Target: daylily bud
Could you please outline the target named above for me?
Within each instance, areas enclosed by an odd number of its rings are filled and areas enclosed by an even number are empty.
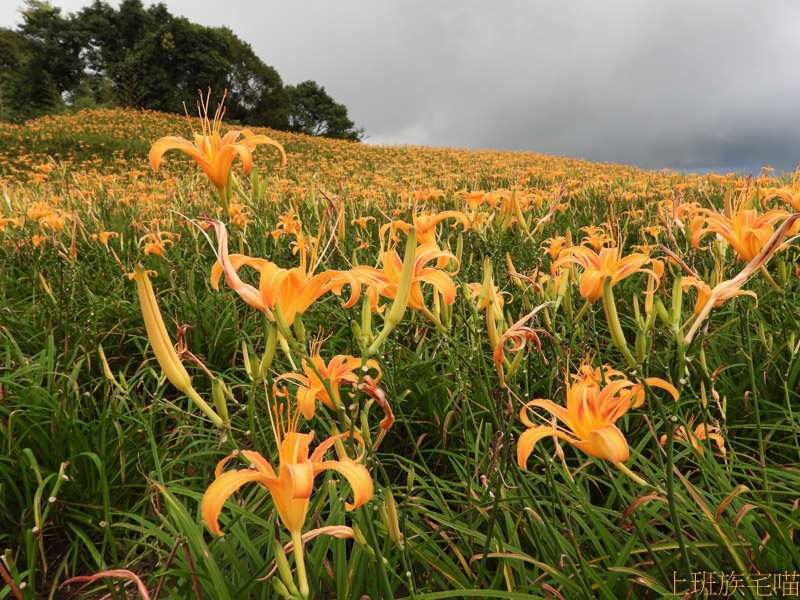
[[[360,425],[361,425],[359,430],[364,438],[365,444],[368,448],[373,446],[371,435],[369,428],[369,423],[367,415],[367,410],[363,410],[359,412]]]
[[[135,277],[143,315],[148,336],[157,360],[165,375],[176,388],[188,396],[217,427],[224,427],[223,421],[192,387],[191,379],[182,364],[171,342],[158,307],[153,289],[145,269],[140,264],[135,271]]]
[[[357,523],[353,523],[352,528],[354,534],[353,538],[359,545],[363,551],[367,553],[371,560],[375,560],[375,555],[374,551],[367,541],[363,533],[360,529]]]
[[[765,335],[765,331],[762,322],[759,322],[758,327],[759,340],[761,341],[763,347],[767,347],[767,340]]]
[[[462,261],[464,243],[463,240],[463,234],[459,233],[456,246],[456,251],[455,255],[458,262],[458,264],[463,264]]]
[[[559,301],[563,301],[564,311],[566,316],[569,321],[573,321],[573,309],[571,295],[569,287],[573,279],[573,274],[571,266],[563,278],[562,278],[557,297]]]
[[[404,542],[400,529],[396,506],[393,495],[390,490],[386,489],[386,510],[387,524],[389,536],[396,545],[402,549]]]
[[[366,331],[372,331],[372,316],[371,303],[369,297],[366,295],[364,295],[362,305],[362,310],[361,329],[362,333]]]
[[[516,189],[513,189],[511,193],[511,203],[514,209],[515,214],[520,228],[527,234],[529,234],[529,230],[528,225],[526,221],[522,212],[521,206],[519,202]]]
[[[381,332],[364,354],[370,356],[374,355],[394,328],[399,324],[408,305],[415,267],[417,243],[415,230],[412,226],[409,230],[407,237],[403,263],[394,300],[385,318]]]
[[[276,323],[280,333],[286,340],[294,342],[294,338],[281,308],[279,301],[276,301],[273,310],[273,314],[275,318],[275,323]]]
[[[408,234],[404,256],[403,266],[399,280],[396,295],[386,319],[387,322],[395,325],[400,322],[408,304],[409,297],[413,278],[414,265],[416,257],[416,232],[412,227]]]
[[[521,352],[516,353],[512,362],[511,363],[507,374],[505,374],[505,379],[508,380],[512,378],[516,373],[520,365],[525,354]]]
[[[104,374],[109,381],[117,388],[122,389],[111,371],[102,347],[99,343],[98,348],[98,353],[100,357],[102,367]]]
[[[135,277],[147,333],[157,360],[167,378],[176,388],[185,393],[192,387],[190,378],[173,347],[159,310],[152,286],[144,268],[138,265],[135,272]]]
[[[286,555],[282,546],[278,540],[274,538],[273,545],[273,552],[280,576],[282,582],[289,592],[295,596],[300,596],[300,593],[295,584],[291,569],[288,563]]]
[[[243,360],[246,372],[251,381],[254,379],[253,371],[247,343],[243,340],[242,344]]]
[[[672,314],[675,319],[680,319],[682,307],[682,294],[683,296],[682,278],[680,274],[677,274],[674,283],[672,299]]]
[[[511,258],[510,253],[507,252],[505,256],[507,266],[509,273],[516,273],[517,271],[513,263]],[[512,281],[520,290],[525,290],[526,286],[520,278],[512,275]]]
[[[280,579],[274,578],[271,581],[273,587],[280,597],[284,598],[291,599],[295,598],[295,596],[289,592],[288,588],[285,585]]]
[[[645,322],[642,316],[639,308],[638,299],[634,296],[632,300],[633,301],[634,315],[636,321],[640,328],[644,328]]]
[[[655,309],[659,317],[662,321],[665,326],[671,326],[672,320],[661,300],[657,298],[654,302]]]
[[[701,347],[699,353],[699,363],[703,371],[706,376],[710,376],[709,375],[704,349],[704,348]]]
[[[271,366],[274,359],[278,336],[278,328],[275,323],[271,323],[269,327],[269,332],[265,349],[259,368],[259,379],[263,379]]]
[[[415,470],[413,466],[411,466],[408,472],[407,477],[407,493],[410,494],[412,490],[414,485],[415,475]]]
[[[493,275],[492,266],[490,258],[487,255],[484,260],[483,271],[484,275],[481,289],[475,303],[478,308],[482,307],[488,293],[493,283]]]
[[[293,325],[294,331],[300,343],[305,343],[306,337],[306,333],[305,329],[300,313],[298,312],[295,317]]]
[[[631,367],[636,367],[637,364],[629,349],[622,330],[617,313],[611,285],[611,277],[607,276],[603,284],[602,300],[612,340],[617,347],[623,354]]]
[[[43,273],[39,272],[39,277],[42,284],[43,288],[50,298],[54,304],[58,304],[57,303],[56,299],[48,283],[43,274]]]
[[[442,321],[445,328],[449,329],[452,323],[453,309],[453,304],[444,304],[441,309]]]
[[[229,424],[230,422],[225,395],[225,388],[224,383],[220,377],[216,377],[212,382],[212,397],[216,408],[224,423]]]
[[[638,364],[642,364],[647,357],[648,336],[645,330],[641,329],[637,332],[635,344],[636,359]]]
[[[785,260],[782,259],[778,261],[777,266],[778,281],[781,287],[785,288],[788,283],[790,272]]]

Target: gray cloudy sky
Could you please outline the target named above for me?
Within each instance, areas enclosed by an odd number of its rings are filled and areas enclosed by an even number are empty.
[[[594,160],[691,171],[758,171],[763,165],[791,172],[800,160],[800,3],[796,0],[585,0],[538,1],[506,0],[280,0],[229,0],[224,3],[199,0],[164,0],[171,12],[207,26],[228,25],[291,85],[312,78],[348,108],[355,125],[366,128],[368,142],[522,150]],[[1,0],[0,26],[18,25],[24,0]],[[78,11],[90,0],[50,0],[66,12]]]

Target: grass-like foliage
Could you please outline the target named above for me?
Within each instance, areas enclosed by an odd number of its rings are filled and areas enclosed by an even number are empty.
[[[0,599],[134,597],[236,600],[276,598],[684,598],[693,593],[748,598],[798,596],[800,561],[800,406],[798,222],[800,187],[796,176],[690,176],[531,154],[413,147],[376,147],[265,130],[243,133],[228,165],[216,163],[214,185],[195,162],[223,155],[226,138],[192,137],[188,120],[146,111],[88,111],[0,128],[0,546]],[[193,159],[169,150],[155,173],[147,157],[153,143],[167,135],[185,137],[199,149]],[[90,581],[64,581],[102,573]]]

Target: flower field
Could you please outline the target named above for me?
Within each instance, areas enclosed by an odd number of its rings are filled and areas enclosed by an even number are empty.
[[[270,598],[439,598],[580,599],[727,597],[800,597],[800,300],[800,176],[687,175],[525,153],[413,147],[377,147],[268,130],[247,131],[206,114],[200,120],[142,111],[94,110],[0,127],[0,547],[0,599],[77,598],[263,599]]]

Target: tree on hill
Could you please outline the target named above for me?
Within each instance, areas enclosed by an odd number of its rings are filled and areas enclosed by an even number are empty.
[[[231,100],[227,112],[228,117],[246,124],[256,124],[268,126],[277,129],[287,129],[289,125],[289,96],[277,71],[263,62],[254,52],[249,44],[239,39],[230,29],[224,27],[217,30],[221,37],[226,41],[231,62],[231,67],[227,77],[226,84]]]
[[[198,91],[210,88],[221,95],[223,88],[228,90],[227,117],[244,125],[266,126],[337,138],[359,140],[363,134],[348,117],[346,107],[335,102],[322,87],[311,81],[284,88],[279,73],[259,58],[250,46],[225,27],[205,27],[175,16],[161,3],[146,7],[141,0],[123,0],[117,9],[100,0],[74,14],[65,15],[45,0],[28,0],[20,30],[0,30],[0,119],[26,119],[68,107],[114,104],[172,112],[183,112],[184,104],[193,115]]]
[[[63,104],[57,86],[48,72],[44,57],[40,55],[30,41],[16,31],[0,28],[0,119],[29,119],[59,110]]]
[[[363,130],[356,129],[352,120],[348,117],[347,108],[343,105],[335,102],[328,94],[325,89],[313,81],[306,81],[294,86],[287,86],[287,91],[290,99],[289,118],[290,130],[311,135],[319,135],[339,139],[345,139],[359,141],[363,136]]]

